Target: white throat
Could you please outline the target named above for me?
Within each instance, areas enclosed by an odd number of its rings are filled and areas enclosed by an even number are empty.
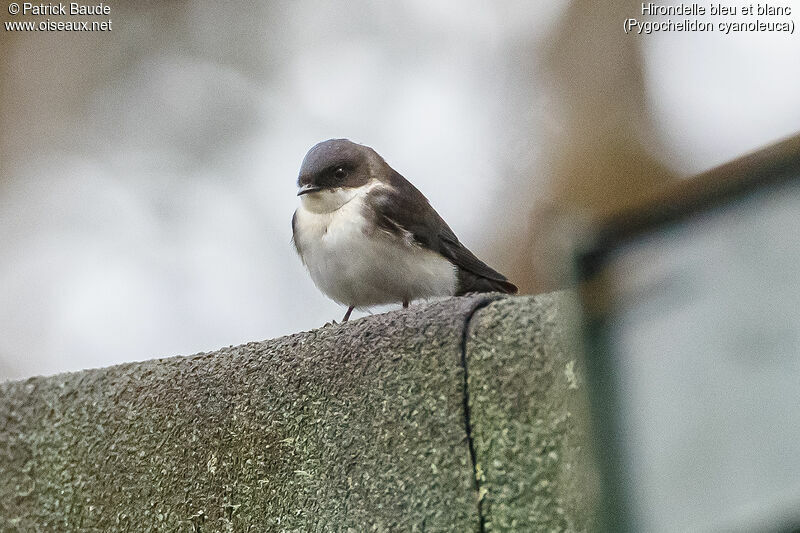
[[[334,188],[305,194],[301,196],[301,204],[304,209],[310,212],[319,214],[330,213],[339,209],[344,205],[348,203],[365,190],[365,186],[353,188]]]

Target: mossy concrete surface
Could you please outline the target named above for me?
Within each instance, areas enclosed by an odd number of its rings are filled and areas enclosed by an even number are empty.
[[[466,359],[471,436],[476,459],[475,469],[480,493],[480,505],[485,531],[593,531],[597,529],[594,514],[599,493],[599,478],[587,446],[589,439],[588,408],[581,360],[578,356],[573,298],[565,292],[529,298],[504,299],[493,303],[475,314],[469,325]]]
[[[449,299],[277,339],[186,357],[170,358],[0,384],[0,531],[427,531],[536,530],[585,529],[591,497],[586,495],[586,467],[580,370],[562,342],[557,308],[548,299],[479,296]],[[465,390],[465,378],[480,393]]]

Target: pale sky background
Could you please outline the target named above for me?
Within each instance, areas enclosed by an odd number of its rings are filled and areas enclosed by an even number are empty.
[[[215,349],[318,327],[345,312],[317,291],[291,247],[290,217],[297,205],[295,179],[304,153],[319,140],[342,136],[371,146],[420,189],[470,248],[501,271],[510,263],[493,253],[497,243],[527,239],[529,198],[546,197],[551,184],[542,146],[562,128],[558,89],[542,67],[544,51],[555,38],[586,39],[587,35],[564,24],[568,1],[487,3],[476,1],[416,2],[275,2],[254,4],[201,1],[112,4],[113,32],[104,34],[29,33],[13,35],[0,31],[0,380]],[[691,175],[800,130],[800,35],[779,34],[706,35],[686,33],[625,36],[620,22],[604,30],[637,43],[644,73],[647,124],[639,124],[639,140],[656,159],[679,175]],[[586,11],[606,9],[600,2],[578,2]],[[800,20],[800,1],[787,2]]]

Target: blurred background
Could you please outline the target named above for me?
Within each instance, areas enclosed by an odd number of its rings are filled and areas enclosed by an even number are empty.
[[[783,33],[665,33],[637,36],[623,33],[623,20],[640,16],[641,3],[554,0],[493,3],[474,1],[226,2],[177,1],[110,3],[112,32],[0,32],[0,380],[215,349],[314,328],[341,316],[344,310],[317,291],[291,247],[290,218],[297,204],[295,180],[304,152],[319,140],[341,136],[372,146],[396,169],[420,188],[467,246],[530,293],[552,290],[567,284],[573,235],[582,222],[627,204],[666,181],[692,175],[800,130],[800,37]],[[89,17],[10,16],[4,2],[1,20],[93,20]],[[800,1],[784,2],[800,16]]]

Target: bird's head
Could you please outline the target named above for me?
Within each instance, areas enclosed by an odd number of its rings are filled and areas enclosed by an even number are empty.
[[[297,183],[299,188],[297,195],[300,196],[343,189],[355,189],[368,183],[372,179],[371,164],[375,157],[380,157],[370,148],[345,139],[331,139],[317,144],[309,150],[302,163]]]

